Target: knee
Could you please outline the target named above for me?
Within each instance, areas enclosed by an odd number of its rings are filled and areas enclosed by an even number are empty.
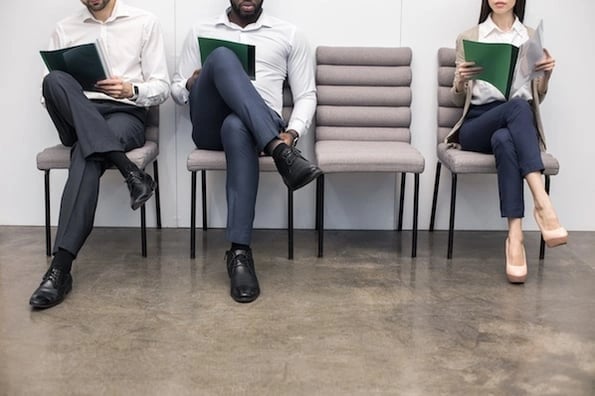
[[[230,48],[222,47],[218,47],[211,52],[208,58],[208,60],[212,62],[219,63],[226,60],[234,58],[235,56],[234,52],[229,49]]]
[[[79,144],[75,143],[72,147],[70,155],[70,162],[69,169],[70,173],[74,173],[81,172],[86,180],[82,180],[81,182],[87,182],[92,185],[97,181],[98,181],[107,166],[104,156],[105,155],[97,154],[86,157],[83,153]]]
[[[42,92],[44,97],[48,94],[52,93],[54,89],[63,86],[73,78],[70,75],[64,72],[60,71],[52,71],[44,77],[42,84]]]
[[[230,150],[234,151],[238,149],[244,149],[253,145],[250,135],[246,127],[239,117],[233,113],[226,117],[221,126],[221,139],[223,146],[226,151]]]
[[[52,71],[44,77],[43,82],[43,86],[46,87],[51,87],[62,84],[67,80],[70,75],[64,72],[60,71]]]
[[[225,47],[218,47],[210,53],[206,61],[203,61],[203,67],[208,67],[215,68],[218,70],[223,69],[231,65],[236,64],[240,64],[238,59],[234,52],[229,49]]]
[[[528,101],[525,100],[520,98],[514,98],[509,101],[509,106],[511,107],[510,111],[516,113],[531,113],[532,109]]]
[[[499,129],[492,135],[491,140],[491,145],[494,153],[501,150],[512,150],[514,149],[512,137],[508,129]]]

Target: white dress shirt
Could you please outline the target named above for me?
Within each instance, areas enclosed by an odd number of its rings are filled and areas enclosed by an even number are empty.
[[[314,61],[306,40],[292,24],[262,13],[257,21],[243,28],[229,21],[228,10],[219,16],[198,24],[191,29],[184,43],[177,70],[174,76],[172,86],[172,96],[179,105],[187,103],[189,94],[185,84],[194,71],[201,68],[201,61],[197,37],[199,36],[226,40],[253,45],[255,46],[256,68],[256,77],[253,83],[256,89],[267,105],[280,115],[282,114],[283,101],[282,96],[283,82],[287,79],[291,88],[294,102],[293,109],[287,128],[295,130],[301,135],[306,133],[311,122],[316,108],[316,92],[314,74]]]
[[[516,18],[510,30],[506,32],[502,31],[493,21],[490,15],[484,22],[479,25],[479,34],[478,41],[488,43],[507,43],[518,47],[524,43],[530,38],[526,27]],[[495,101],[506,101],[505,96],[495,87],[490,83],[480,80],[476,80],[473,85],[471,104],[478,105],[489,103]],[[527,100],[532,100],[530,81],[516,91],[511,93],[511,98],[521,98]]]
[[[166,100],[169,95],[169,78],[162,32],[161,28],[155,16],[143,10],[128,6],[121,0],[116,0],[112,15],[104,22],[95,19],[86,7],[78,13],[59,22],[50,39],[49,48],[51,50],[95,42],[100,39],[106,52],[108,63],[111,69],[112,77],[118,77],[137,86],[139,91],[138,96],[134,102],[129,100],[118,100],[99,92],[84,92],[89,99],[113,100],[144,107],[160,104]]]

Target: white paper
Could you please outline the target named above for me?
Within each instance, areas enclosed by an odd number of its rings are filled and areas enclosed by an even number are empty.
[[[511,89],[512,94],[522,87],[528,82],[543,76],[543,71],[535,71],[535,65],[544,58],[544,52],[542,43],[543,41],[543,21],[540,21],[535,33],[529,40],[519,47],[519,51],[516,64],[513,83]]]

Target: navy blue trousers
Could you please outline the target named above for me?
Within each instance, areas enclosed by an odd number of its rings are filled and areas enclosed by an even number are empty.
[[[285,124],[281,117],[266,104],[254,87],[235,54],[224,47],[220,47],[211,53],[204,64],[198,79],[192,86],[189,97],[190,115],[193,127],[192,137],[197,149],[220,150],[225,151],[227,170],[226,174],[227,220],[227,239],[232,242],[249,245],[251,242],[259,177],[258,157],[268,143],[279,137],[279,133],[285,129]]]
[[[521,99],[513,99],[507,102],[494,102],[478,106],[472,105],[463,124],[460,129],[459,140],[463,150],[494,154],[496,161],[500,201],[501,216],[508,218],[520,218],[524,217],[523,181],[525,176],[530,173],[544,170],[539,146],[538,133],[535,125],[533,112],[529,103]]]
[[[53,250],[54,254],[61,248],[76,256],[92,230],[98,198],[100,177],[111,164],[104,160],[103,154],[112,151],[126,151],[143,146],[145,139],[145,131],[146,109],[112,101],[91,101],[85,96],[79,83],[66,73],[54,71],[47,75],[43,82],[43,94],[49,115],[56,127],[61,142],[66,146],[71,147],[71,159],[68,176],[62,195],[57,233]]]

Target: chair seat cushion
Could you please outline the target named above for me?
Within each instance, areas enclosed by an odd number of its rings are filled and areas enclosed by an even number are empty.
[[[130,151],[126,153],[127,157],[141,169],[143,169],[149,164],[156,159],[159,153],[159,149],[157,144],[152,141],[146,141],[143,147],[137,148]]]
[[[188,156],[187,161],[187,169],[192,172],[207,170],[226,170],[226,160],[224,151],[198,149],[194,149]],[[261,156],[259,159],[259,167],[261,172],[271,172],[276,171],[276,167],[271,156]]]
[[[437,148],[437,154],[440,161],[445,166],[453,173],[467,174],[496,173],[495,159],[494,155],[461,150],[456,148],[447,148],[446,143],[440,143]],[[559,171],[559,162],[555,157],[548,153],[542,152],[542,159],[545,169],[544,174],[549,175],[556,175]]]
[[[38,153],[36,159],[37,163],[37,167],[39,170],[62,169],[68,169],[70,162],[70,148],[60,144],[58,145],[45,148],[42,152]]]
[[[68,169],[70,164],[70,152],[71,148],[61,144],[45,148],[42,152],[38,153],[36,158],[37,162],[37,168],[40,170],[63,169]],[[143,147],[134,149],[126,153],[129,159],[141,169],[143,169],[151,162],[156,159],[159,152],[157,144],[152,141],[146,141]]]
[[[315,142],[315,152],[319,167],[326,173],[351,172],[388,172],[419,173],[423,172],[425,165],[424,159],[420,152],[409,144],[404,142],[370,141],[334,141],[326,140]]]

